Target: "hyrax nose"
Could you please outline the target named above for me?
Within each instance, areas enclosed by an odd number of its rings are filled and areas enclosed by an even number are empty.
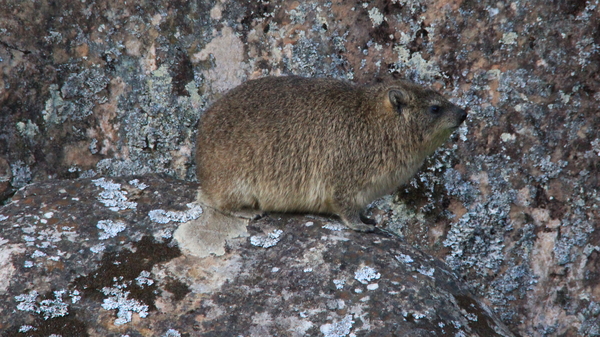
[[[467,113],[464,109],[460,109],[458,112],[458,116],[459,124],[461,124],[465,121],[467,117]]]

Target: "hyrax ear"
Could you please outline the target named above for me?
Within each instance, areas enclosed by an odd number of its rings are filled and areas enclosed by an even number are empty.
[[[388,91],[388,97],[389,103],[398,113],[402,113],[402,108],[406,106],[408,104],[409,98],[409,97],[405,91],[398,89],[392,89]]]

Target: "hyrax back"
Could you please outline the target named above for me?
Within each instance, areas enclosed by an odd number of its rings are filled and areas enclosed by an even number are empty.
[[[264,211],[289,212],[328,213],[339,215],[346,225],[355,230],[368,231],[373,228],[360,222],[360,211],[375,199],[392,192],[415,174],[427,156],[434,152],[466,118],[466,112],[449,102],[436,92],[402,81],[389,81],[370,86],[358,86],[338,80],[290,77],[268,77],[246,82],[227,93],[206,111],[200,120],[197,142],[197,173],[203,198],[209,205],[227,213],[233,213],[247,209]]]

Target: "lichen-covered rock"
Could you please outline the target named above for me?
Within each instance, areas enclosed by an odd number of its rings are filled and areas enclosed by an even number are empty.
[[[0,0],[0,200],[5,200],[26,184],[56,178],[78,178],[159,172],[194,181],[194,129],[200,113],[224,91],[249,78],[282,74],[335,77],[363,83],[391,72],[443,91],[455,104],[469,108],[470,117],[454,138],[431,159],[417,177],[395,195],[377,203],[373,213],[410,244],[445,261],[511,326],[524,335],[597,335],[600,328],[599,236],[596,228],[600,218],[600,113],[600,13],[598,0],[471,1],[397,0],[356,1],[157,1],[115,2],[104,0],[88,1]]]
[[[246,234],[227,240],[225,252],[201,258],[181,251],[172,234],[179,224],[205,216],[201,208],[193,202],[198,185],[156,176],[125,177],[43,182],[27,186],[18,192],[10,203],[0,209],[0,276],[0,326],[3,336],[143,336],[304,336],[311,335],[334,336],[368,335],[429,336],[435,335],[512,336],[510,331],[458,281],[458,277],[441,262],[418,251],[387,234],[362,234],[347,229],[337,221],[319,217],[269,216],[251,223]]]

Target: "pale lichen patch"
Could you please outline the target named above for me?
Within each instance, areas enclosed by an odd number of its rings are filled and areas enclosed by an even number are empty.
[[[322,227],[326,229],[328,229],[332,231],[341,231],[347,229],[347,227],[339,223],[331,223],[329,222],[322,226]]]
[[[394,257],[398,260],[398,261],[404,263],[409,264],[413,262],[414,262],[413,258],[407,255],[403,254],[399,254]]]
[[[334,321],[333,323],[321,325],[320,330],[325,337],[344,337],[349,335],[353,325],[355,323],[352,315],[346,315],[342,320],[338,321]]]
[[[510,142],[515,141],[516,137],[514,134],[508,133],[502,133],[501,136],[502,141],[505,142]]]
[[[104,244],[98,244],[91,247],[90,246],[90,251],[97,254],[103,252],[106,248]]]
[[[435,270],[435,268],[428,268],[424,266],[421,266],[417,271],[423,275],[433,278]]]
[[[379,284],[377,283],[371,283],[373,284],[368,284],[367,287],[368,290],[375,290],[379,288]]]
[[[187,203],[188,210],[184,211],[166,211],[161,209],[151,210],[148,214],[151,220],[155,222],[165,224],[171,222],[185,222],[199,218],[203,211],[202,207],[195,203]]]
[[[129,184],[136,187],[141,190],[147,189],[148,185],[144,183],[139,181],[139,179],[134,179],[130,181],[129,180]]]
[[[341,279],[334,279],[333,282],[337,290],[343,289],[346,282],[345,280]]]
[[[19,332],[21,333],[30,332],[28,331],[33,331],[37,330],[36,328],[30,325],[22,325],[21,327],[20,325]]]
[[[181,333],[178,331],[174,329],[168,329],[163,336],[164,337],[181,337]]]
[[[374,268],[368,266],[364,266],[356,271],[355,273],[355,277],[354,278],[358,281],[363,284],[368,284],[370,281],[381,278],[381,274],[377,272]]]
[[[122,222],[118,221],[106,220],[101,220],[97,223],[96,227],[103,231],[99,235],[99,240],[103,240],[115,237],[121,232],[126,229],[126,224]]]
[[[47,299],[37,302],[38,292],[33,290],[28,293],[16,296],[15,300],[20,303],[16,306],[18,310],[33,312],[42,315],[46,319],[60,317],[68,315],[68,305],[63,302],[62,298],[65,293],[72,297],[77,296],[72,293],[69,295],[66,290],[53,291],[54,299]]]
[[[503,44],[508,45],[516,45],[518,36],[515,32],[510,32],[508,33],[504,33],[502,39],[499,41]]]
[[[145,285],[149,286],[155,283],[154,282],[154,281],[151,277],[150,279],[151,273],[147,271],[142,271],[139,276],[135,278],[136,283],[139,287],[143,289]]]
[[[267,248],[274,246],[279,242],[281,238],[281,234],[283,234],[283,230],[275,230],[265,235],[257,235],[250,237],[250,241],[252,245]]]
[[[369,17],[370,18],[374,28],[380,26],[386,18],[382,14],[377,7],[373,7],[368,11]]]
[[[114,322],[115,325],[122,325],[131,322],[133,313],[138,313],[139,317],[145,318],[148,314],[148,306],[137,300],[128,298],[130,293],[131,292],[123,290],[128,286],[125,284],[118,285],[118,284],[113,287],[103,287],[102,292],[109,297],[103,300],[102,308],[106,310],[117,310],[117,318]]]
[[[113,211],[117,212],[117,211],[129,209],[136,209],[138,203],[128,201],[127,195],[127,191],[121,190],[121,184],[113,182],[104,178],[100,178],[92,181],[95,185],[102,188],[103,190],[97,198],[103,204]]]

